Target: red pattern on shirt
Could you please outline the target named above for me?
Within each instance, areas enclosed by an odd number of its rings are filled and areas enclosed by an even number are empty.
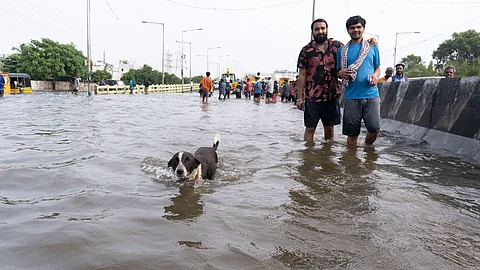
[[[325,43],[325,54],[317,48],[315,41],[313,41],[303,47],[299,55],[298,60],[297,67],[301,69],[306,69],[305,90],[305,98],[317,102],[324,102],[337,99],[341,95],[336,66],[336,54],[338,50],[343,44],[339,41],[328,39]]]

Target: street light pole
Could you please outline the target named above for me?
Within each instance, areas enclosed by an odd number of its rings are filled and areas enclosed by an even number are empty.
[[[91,6],[91,1],[89,0],[87,2],[87,63],[87,69],[88,75],[87,73],[88,92],[88,96],[92,95],[91,94],[90,82],[91,70],[91,18],[90,14]]]
[[[181,41],[175,41],[178,43],[184,43],[189,44],[189,52],[190,54],[189,59],[190,57],[189,62],[189,72],[190,82],[192,81],[191,66],[191,61],[192,63],[191,58],[192,55],[191,50],[191,42]]]
[[[165,80],[164,65],[164,58],[165,52],[164,54],[165,42],[165,27],[164,23],[156,22],[146,21],[142,21],[142,23],[154,24],[158,24],[162,25],[162,84],[165,84]]]
[[[392,64],[396,65],[396,57],[397,43],[397,39],[399,34],[413,34],[420,33],[420,31],[413,31],[411,32],[398,32],[397,31],[395,40],[394,55],[394,63]]]
[[[209,71],[209,65],[208,65],[209,63],[208,58],[209,58],[208,54],[209,56],[209,50],[213,49],[217,49],[221,48],[220,46],[218,47],[213,47],[207,48],[207,71]]]
[[[195,31],[199,31],[203,29],[201,28],[196,29],[182,30],[182,39],[181,41],[182,45],[181,47],[182,51],[181,60],[182,58],[181,72],[182,90],[183,93],[184,85],[184,76],[183,72],[184,68],[184,58],[185,56],[183,50],[183,44],[184,42],[183,37],[183,33],[186,32]]]
[[[218,73],[220,78],[221,74],[221,58],[223,57],[227,57],[231,55],[222,55],[220,56],[219,57],[218,68],[219,72]]]

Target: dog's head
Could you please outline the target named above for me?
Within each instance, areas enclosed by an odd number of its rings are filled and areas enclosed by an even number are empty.
[[[191,153],[187,152],[177,152],[171,159],[168,163],[168,167],[171,167],[177,177],[184,181],[196,177],[191,175],[193,173],[198,173],[198,169],[201,163]]]

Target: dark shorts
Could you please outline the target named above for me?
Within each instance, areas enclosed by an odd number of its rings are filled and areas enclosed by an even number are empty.
[[[208,97],[210,93],[210,91],[203,89],[202,90],[202,94],[201,92],[202,96],[203,97]]]
[[[273,96],[273,94],[269,92],[266,93],[266,98],[272,98]]]
[[[332,126],[340,124],[340,117],[341,119],[339,101],[337,98],[336,100],[333,100],[325,102],[314,102],[310,100],[305,100],[304,115],[304,121],[305,127],[310,128],[316,128],[321,119],[323,126]]]
[[[254,93],[254,98],[259,98],[261,95],[261,93]]]
[[[342,134],[349,136],[359,136],[361,128],[362,118],[364,122],[368,133],[379,133],[380,129],[380,97],[376,97],[367,99],[355,99],[345,100],[343,120],[343,127]]]

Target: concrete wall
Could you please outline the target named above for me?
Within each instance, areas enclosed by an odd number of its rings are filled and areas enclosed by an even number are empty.
[[[381,129],[387,131],[415,137],[426,141],[430,144],[474,159],[480,162],[480,77],[466,77],[468,78],[440,79],[427,79],[411,80],[407,82],[384,83],[379,86],[382,101],[381,110]]]
[[[52,91],[53,89],[53,82],[51,81],[32,81],[32,91]],[[72,83],[68,82],[56,82],[56,85],[55,90],[58,91],[70,91],[74,88],[72,88]],[[81,83],[81,88],[83,87],[83,83]]]

